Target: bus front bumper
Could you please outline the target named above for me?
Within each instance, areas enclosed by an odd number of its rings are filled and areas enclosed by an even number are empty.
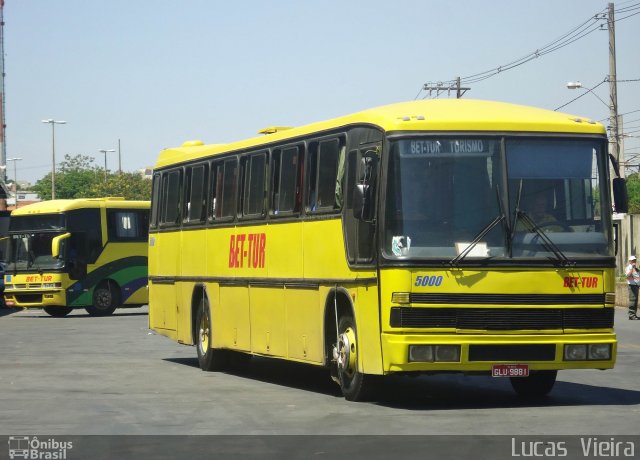
[[[65,291],[61,289],[56,289],[54,290],[20,291],[6,290],[4,294],[6,307],[27,308],[40,308],[54,306],[66,307],[66,298]]]
[[[382,333],[383,373],[410,372],[438,372],[491,373],[495,366],[501,364],[513,364],[524,365],[531,370],[587,369],[609,369],[614,367],[617,348],[616,334],[608,330],[600,332],[580,333],[571,334],[567,333],[543,334],[539,333],[523,334],[395,334]]]

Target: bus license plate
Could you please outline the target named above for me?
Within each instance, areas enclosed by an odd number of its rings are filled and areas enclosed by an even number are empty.
[[[529,368],[528,364],[496,364],[492,366],[492,377],[529,377]]]

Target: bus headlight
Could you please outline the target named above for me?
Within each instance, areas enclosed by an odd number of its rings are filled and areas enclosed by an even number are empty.
[[[461,347],[458,345],[409,345],[409,362],[460,362],[460,353]]]
[[[572,361],[587,360],[587,344],[581,344],[575,345],[565,345],[564,352],[564,357],[565,361]]]
[[[434,353],[433,346],[429,345],[409,345],[409,362],[434,362]]]
[[[436,347],[436,362],[460,362],[460,345],[441,345]]]
[[[611,359],[611,344],[592,344],[588,346],[589,356],[589,360],[607,360]]]
[[[564,346],[564,361],[606,360],[611,359],[611,351],[612,349],[611,344],[572,344]]]

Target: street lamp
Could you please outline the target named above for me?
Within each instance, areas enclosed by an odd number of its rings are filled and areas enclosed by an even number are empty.
[[[107,153],[115,152],[115,150],[113,149],[99,149],[98,151],[104,154],[104,169],[105,183],[107,180]]]
[[[610,111],[610,142],[613,148],[613,155],[616,161],[620,164],[625,164],[620,154],[620,136],[618,130],[618,117],[619,117],[615,103],[609,104],[596,94],[593,90],[605,82],[610,81],[609,76],[593,88],[589,88],[582,85],[582,83],[578,81],[574,82],[568,82],[566,86],[569,89],[583,89],[597,97]],[[622,175],[624,176],[624,171],[622,171]]]
[[[68,122],[59,120],[48,119],[46,120],[42,120],[43,123],[47,123],[51,125],[52,129],[52,170],[51,185],[52,195],[51,199],[55,199],[55,124],[65,124]]]
[[[16,164],[17,166],[17,161],[21,161],[23,159],[19,157],[13,157],[15,158],[10,158],[6,159],[7,162],[12,161],[14,162],[14,174],[15,194],[15,207],[17,210],[18,206],[18,190],[17,173],[17,169]]]
[[[580,81],[576,81],[574,82],[567,82],[566,87],[569,89],[583,89],[591,93],[601,101],[605,106],[609,107],[609,105],[599,96],[592,90],[595,88],[590,88],[583,86],[581,82]]]

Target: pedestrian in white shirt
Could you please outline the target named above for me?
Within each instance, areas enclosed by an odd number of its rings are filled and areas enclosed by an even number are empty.
[[[628,315],[630,320],[636,320],[640,319],[637,315],[638,294],[640,287],[640,270],[636,267],[637,261],[635,254],[629,257],[629,263],[625,270],[625,273],[628,285],[629,297]]]

